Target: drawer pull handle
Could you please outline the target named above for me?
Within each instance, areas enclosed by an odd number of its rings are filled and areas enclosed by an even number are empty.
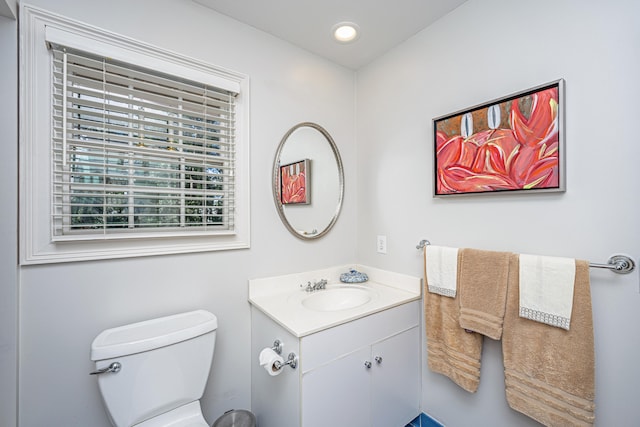
[[[364,365],[366,369],[370,369],[372,365],[370,361],[366,361],[365,360]]]
[[[376,355],[375,360],[377,363],[377,364],[381,364],[383,359],[382,358],[381,356],[377,356]]]

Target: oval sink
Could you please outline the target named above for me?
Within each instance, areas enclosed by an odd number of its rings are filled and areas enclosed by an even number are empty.
[[[369,290],[361,288],[343,287],[329,288],[315,292],[302,300],[302,305],[311,310],[320,311],[339,311],[354,308],[368,303],[371,299],[371,295]]]

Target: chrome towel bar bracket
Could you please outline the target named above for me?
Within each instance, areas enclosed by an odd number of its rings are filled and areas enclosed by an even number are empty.
[[[426,246],[431,244],[430,243],[428,240],[424,239],[420,241],[416,247],[418,250],[422,249]]]
[[[590,263],[589,266],[593,268],[603,268],[608,269],[613,272],[619,274],[627,274],[632,272],[635,268],[635,262],[629,257],[625,255],[619,254],[615,254],[608,259],[606,264]]]

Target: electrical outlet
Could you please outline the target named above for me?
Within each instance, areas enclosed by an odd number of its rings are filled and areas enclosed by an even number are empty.
[[[380,235],[378,235],[377,238],[377,245],[376,245],[378,253],[385,254],[387,253],[387,243],[386,236]]]

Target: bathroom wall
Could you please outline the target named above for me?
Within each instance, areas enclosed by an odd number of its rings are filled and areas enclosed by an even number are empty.
[[[358,217],[358,261],[364,264],[416,275],[422,274],[422,255],[414,248],[421,238],[429,239],[433,244],[581,258],[604,263],[613,252],[630,253],[637,262],[640,252],[640,200],[636,186],[640,181],[640,145],[635,131],[640,85],[640,58],[638,54],[640,3],[632,0],[596,1],[544,0],[533,2],[502,0],[471,0],[357,73],[358,211],[368,213]],[[559,78],[566,79],[566,121],[567,191],[563,194],[511,195],[432,199],[432,118]],[[596,425],[638,425],[637,393],[640,370],[640,300],[638,271],[625,277],[592,268],[591,281],[596,349]],[[474,395],[464,392],[443,376],[431,373],[423,363],[423,410],[450,427],[475,425],[518,426],[539,425],[509,408],[505,400],[501,343],[485,340],[480,388]],[[387,235],[387,255],[375,252],[376,235]]]
[[[16,424],[17,344],[18,299],[17,282],[17,168],[18,147],[17,142],[18,129],[17,98],[17,21],[1,14],[12,15],[9,5],[2,0],[0,4],[0,54],[3,59],[0,63],[0,127],[0,142],[2,162],[0,169],[0,196],[3,201],[0,206],[0,278],[0,426],[12,426]]]
[[[249,364],[257,362],[257,356],[250,353],[250,313],[248,301],[248,279],[320,268],[355,261],[355,246],[352,242],[356,220],[355,196],[354,73],[187,0],[114,0],[107,2],[96,0],[33,0],[29,3],[54,12],[251,76],[251,248],[247,250],[22,267],[20,271],[20,352],[19,423],[21,427],[56,426],[80,426],[105,427],[109,425],[99,394],[95,378],[87,374],[93,368],[89,356],[90,342],[103,329],[149,318],[199,308],[208,309],[217,315],[219,324],[215,354],[208,386],[202,402],[205,418],[211,423],[227,409],[251,408]],[[320,241],[304,242],[291,235],[281,223],[273,203],[270,180],[273,157],[280,140],[289,128],[300,121],[314,121],[326,128],[333,136],[345,163],[347,199],[334,230]],[[15,95],[13,100],[2,98],[0,107],[13,115],[10,126],[15,124]],[[2,242],[2,254],[15,258],[15,245],[7,240]],[[8,187],[16,187],[15,168],[8,174]],[[3,130],[3,142],[16,145],[15,131],[12,138]],[[15,289],[15,280],[9,280],[2,288]],[[12,45],[2,51],[2,57],[11,56]]]
[[[90,341],[104,328],[193,308],[205,308],[219,315],[218,343],[203,408],[210,423],[226,409],[250,407],[250,314],[247,298],[247,279],[354,262],[414,275],[422,273],[422,257],[414,246],[424,237],[437,244],[578,257],[603,263],[615,251],[640,256],[640,201],[633,185],[640,182],[640,145],[634,141],[635,101],[640,96],[637,16],[640,8],[635,0],[511,2],[507,0],[471,0],[369,66],[355,74],[186,0],[111,0],[30,0],[30,4],[249,75],[252,89],[251,127],[252,249],[237,251],[24,267],[16,270],[16,203],[3,203],[0,209],[0,426],[14,426],[16,315],[20,310],[20,426],[109,426],[94,379],[88,376]],[[566,80],[568,192],[561,194],[432,199],[432,118],[561,77]],[[346,192],[342,215],[331,233],[319,241],[303,242],[290,235],[280,223],[272,201],[270,183],[272,157],[282,136],[296,122],[314,120],[331,132],[340,150],[345,167]],[[597,425],[626,425],[640,420],[635,408],[640,351],[639,273],[623,277],[594,269],[592,276],[597,365]],[[423,366],[423,410],[451,427],[479,424],[479,419],[496,426],[537,425],[506,406],[500,345],[487,340],[483,356],[482,380],[479,391],[471,396]],[[3,158],[1,195],[8,200],[17,200],[16,22],[0,16],[0,100]],[[387,235],[387,255],[375,252],[376,235]],[[351,242],[357,230],[357,249]]]

